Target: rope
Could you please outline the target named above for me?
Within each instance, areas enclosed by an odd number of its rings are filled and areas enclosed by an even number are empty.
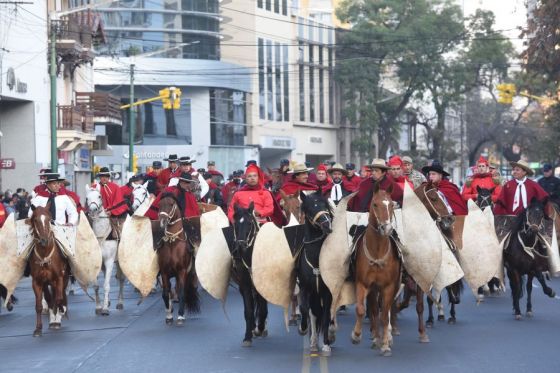
[[[364,234],[362,247],[365,255],[368,260],[370,266],[377,266],[381,268],[383,268],[385,265],[389,256],[390,250],[391,250],[391,246],[390,241],[386,251],[382,258],[378,259],[373,258],[369,252],[368,248],[367,247],[367,234]]]

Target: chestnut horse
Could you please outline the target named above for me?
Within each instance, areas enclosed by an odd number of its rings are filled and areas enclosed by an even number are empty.
[[[46,207],[36,207],[31,204],[32,215],[29,221],[33,235],[33,242],[32,251],[29,259],[30,271],[32,279],[32,287],[35,295],[36,327],[33,336],[37,337],[42,335],[42,327],[43,295],[48,305],[50,319],[49,328],[54,329],[60,329],[62,316],[66,313],[67,307],[67,298],[65,290],[69,282],[70,268],[68,260],[64,257],[56,242],[53,231],[51,227],[51,215],[49,212],[50,205],[48,203]]]
[[[173,324],[173,306],[170,300],[171,288],[171,278],[176,277],[176,287],[179,303],[177,325],[182,326],[185,321],[185,306],[189,314],[200,313],[200,303],[194,266],[194,249],[185,230],[183,208],[181,208],[176,196],[171,193],[165,193],[159,201],[159,224],[163,234],[160,245],[157,249],[158,263],[162,281],[162,296],[166,309],[166,316],[165,321],[167,325]]]
[[[390,197],[392,186],[386,191],[380,189],[379,184],[375,183],[373,187],[373,195],[369,210],[369,220],[364,235],[356,247],[355,281],[356,289],[356,322],[351,335],[352,341],[355,345],[361,341],[362,329],[362,324],[366,311],[364,303],[367,298],[371,314],[372,330],[374,338],[373,343],[380,348],[382,356],[391,356],[392,337],[390,331],[390,312],[399,290],[401,277],[401,268],[402,264],[396,244],[391,237],[393,230],[391,219],[393,215],[393,203]],[[381,317],[383,332],[382,336],[379,335],[379,317]]]
[[[416,194],[428,211],[431,217],[435,220],[437,225],[451,249],[455,253],[456,247],[454,239],[454,224],[456,224],[456,217],[448,211],[445,203],[439,194],[436,187],[431,182],[425,182],[414,190]],[[450,316],[447,323],[452,324],[456,324],[456,318],[455,305],[460,303],[460,296],[463,290],[463,283],[461,279],[456,282],[446,287],[448,298],[451,305]],[[429,316],[425,324],[429,327],[433,327],[434,318],[432,309],[434,301],[429,295],[427,301],[428,302]],[[441,303],[441,298],[440,296],[438,307],[438,321],[444,321],[445,317]],[[459,217],[462,219],[465,217]]]

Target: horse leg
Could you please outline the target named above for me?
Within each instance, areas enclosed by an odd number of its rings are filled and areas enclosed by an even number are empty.
[[[98,278],[94,286],[93,286],[95,294],[95,299],[96,305],[95,310],[95,314],[98,315],[101,313],[101,309],[102,307],[100,298],[99,293],[99,286],[98,284],[99,278]],[[106,271],[104,267],[104,265],[102,269],[105,278],[106,275]]]
[[[417,285],[416,292],[416,310],[418,318],[418,325],[419,339],[421,343],[426,343],[430,342],[429,338],[426,332],[426,328],[423,319],[424,305],[423,296],[424,298],[424,293],[421,288]]]
[[[527,279],[526,289],[527,291],[526,314],[527,317],[531,317],[533,316],[532,307],[532,300],[531,300],[533,284],[532,285],[533,277],[535,277],[531,274],[528,274]]]
[[[42,336],[42,319],[43,303],[42,305],[43,297],[43,289],[42,285],[37,282],[39,281],[33,280],[32,285],[35,296],[36,304],[35,303],[36,317],[36,327],[33,334],[34,337],[38,337]]]
[[[256,307],[257,323],[257,327],[255,330],[255,335],[262,337],[268,337],[268,332],[266,328],[266,324],[268,313],[267,301],[255,290],[256,298]]]
[[[438,321],[445,321],[444,304],[443,306],[441,294],[438,301],[438,303],[436,303],[436,306],[438,310]]]
[[[251,287],[246,285],[239,284],[239,290],[243,298],[244,306],[244,315],[246,326],[245,334],[242,345],[244,347],[250,347],[252,344],[253,330],[255,327],[254,304],[254,299]],[[248,278],[244,280],[249,281]]]
[[[316,352],[318,351],[318,347],[317,326],[317,318],[314,313],[313,311],[313,307],[309,307],[309,314],[311,330],[310,341],[310,352]]]
[[[542,272],[537,272],[537,273],[533,275],[535,276],[541,285],[543,290],[544,294],[550,297],[550,298],[554,298],[556,295],[555,291],[550,287],[547,284],[544,276]]]
[[[116,277],[118,281],[119,285],[118,301],[116,307],[117,310],[123,310],[124,308],[124,288],[125,276],[118,262],[115,263],[116,267]]]
[[[508,269],[507,268],[507,272],[510,283],[513,301],[513,307],[516,320],[521,320],[521,314],[519,302],[521,295],[522,290],[522,286],[520,274],[517,271]]]
[[[114,259],[115,259],[113,255],[111,255],[105,259],[105,264],[104,262],[105,267],[104,280],[104,287],[103,285],[104,292],[103,305],[100,314],[106,317],[110,313],[109,309],[110,303],[110,283],[114,265],[115,264]]]
[[[43,293],[45,301],[42,308],[47,308],[47,313],[49,316],[49,329],[56,329],[56,306],[54,289],[52,285],[43,285]]]
[[[362,327],[363,319],[365,315],[365,308],[364,303],[367,293],[367,288],[361,282],[357,281],[356,284],[356,320],[351,336],[352,343],[357,344],[361,342],[362,332]]]
[[[298,296],[299,298],[299,306],[301,317],[300,324],[298,328],[298,333],[303,336],[307,334],[308,330],[309,314],[309,302],[307,292],[308,291],[301,288]]]
[[[55,309],[54,307],[55,315],[55,322],[53,326],[54,329],[60,329],[61,325],[62,317],[66,312],[65,299],[65,281],[64,274],[57,279],[54,287],[53,288],[53,292],[55,304]]]
[[[391,332],[393,336],[398,336],[400,335],[400,331],[398,327],[398,321],[397,317],[399,310],[396,301],[392,303],[391,312],[391,316],[392,314],[391,321]]]
[[[165,323],[170,326],[173,322],[173,308],[172,304],[170,300],[170,287],[171,287],[169,278],[167,273],[161,273],[162,285],[162,297],[166,310],[166,314]]]
[[[426,322],[426,327],[428,328],[432,328],[434,323],[433,306],[434,303],[432,299],[431,294],[428,293],[427,296],[427,300],[428,306],[429,316]]]
[[[182,269],[177,275],[176,280],[177,278],[176,285],[179,304],[177,323],[178,326],[182,326],[185,321],[185,289],[187,278],[187,273],[186,269]]]
[[[379,334],[380,302],[380,294],[378,289],[375,287],[371,289],[366,299],[367,305],[369,309],[370,321],[370,331],[372,335],[372,342],[371,347],[372,349],[381,347],[381,335]]]
[[[385,287],[382,291],[381,304],[381,319],[383,326],[383,330],[382,345],[380,351],[383,356],[391,356],[392,354],[391,350],[392,338],[390,328],[391,307],[398,290],[398,284],[391,284]]]

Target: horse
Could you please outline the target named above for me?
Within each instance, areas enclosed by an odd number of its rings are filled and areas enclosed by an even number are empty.
[[[6,308],[10,313],[13,309],[13,305],[18,303],[18,299],[12,294],[8,300],[6,304]],[[8,294],[6,287],[1,284],[0,285],[0,313],[1,311],[1,307],[4,301],[7,297],[7,292]]]
[[[99,285],[94,285],[96,304],[95,314],[106,316],[109,315],[110,297],[110,282],[113,269],[116,262],[116,278],[119,283],[119,288],[118,301],[116,309],[121,310],[124,308],[124,283],[125,277],[118,265],[117,258],[118,240],[113,237],[109,214],[103,207],[99,184],[94,187],[86,186],[86,206],[88,213],[88,217],[91,223],[92,228],[102,250],[102,267],[104,279],[104,283],[103,288],[104,292],[104,296],[102,304],[99,295]]]
[[[133,184],[131,207],[132,212],[136,211],[148,198],[149,200],[149,193],[147,188],[148,186],[149,181],[148,181],[143,184]]]
[[[391,236],[393,232],[393,227],[391,221],[393,214],[393,203],[390,197],[393,187],[389,187],[387,191],[380,189],[379,183],[374,183],[372,200],[369,209],[369,220],[364,234],[357,244],[356,248],[355,271],[356,301],[356,321],[351,336],[352,343],[356,344],[361,341],[362,331],[362,324],[366,311],[363,301],[367,300],[370,311],[371,327],[374,338],[373,345],[379,347],[383,356],[391,356],[392,337],[390,331],[391,309],[399,290],[401,278],[401,269],[402,263],[396,243]],[[383,330],[382,337],[379,333],[379,317]]]
[[[185,307],[189,314],[195,314],[200,312],[200,302],[194,265],[194,248],[188,238],[184,227],[183,208],[173,193],[164,193],[160,199],[158,216],[159,227],[163,232],[161,243],[157,248],[158,263],[162,282],[162,296],[166,311],[165,323],[170,326],[173,322],[173,306],[170,300],[171,290],[171,278],[176,278],[176,289],[178,297],[178,308],[177,325],[182,326],[185,321]]]
[[[42,336],[43,295],[48,306],[49,312],[49,329],[60,329],[62,317],[67,311],[67,298],[65,290],[69,282],[70,266],[67,259],[57,245],[51,225],[50,203],[45,207],[37,207],[31,205],[32,213],[29,222],[33,236],[33,244],[29,262],[32,281],[32,287],[35,295],[36,327],[33,334],[34,337]]]
[[[477,186],[477,198],[476,203],[481,210],[483,210],[488,207],[491,208],[493,207],[492,195],[495,189],[495,187],[490,189],[484,188],[479,187],[481,186]]]
[[[301,209],[301,203],[300,199],[297,194],[291,195],[286,194],[281,188],[279,191],[281,198],[281,205],[286,215],[288,221],[290,221],[293,215],[295,219],[299,224],[303,224],[304,218]]]
[[[301,191],[300,196],[302,202],[301,209],[305,220],[304,227],[304,235],[301,250],[296,259],[297,267],[296,271],[300,289],[300,309],[302,317],[298,330],[301,336],[307,334],[309,321],[311,325],[310,336],[310,348],[312,352],[318,351],[318,333],[323,333],[323,342],[322,351],[323,355],[329,356],[331,352],[331,345],[335,338],[335,324],[331,317],[332,295],[322,279],[319,267],[319,258],[322,245],[328,234],[332,233],[332,226],[333,212],[327,199],[318,192],[306,195]]]
[[[266,328],[266,322],[268,314],[268,307],[267,302],[256,290],[251,277],[252,255],[256,237],[259,230],[259,226],[254,213],[254,205],[252,201],[247,209],[243,208],[238,205],[234,205],[234,211],[231,243],[232,265],[232,278],[238,285],[239,291],[243,298],[244,308],[244,316],[246,325],[244,338],[242,344],[243,347],[251,347],[253,336],[258,337],[265,337],[269,334]]]
[[[548,271],[547,251],[538,231],[543,231],[545,219],[549,219],[545,213],[545,204],[533,198],[530,204],[516,219],[512,230],[505,246],[504,253],[504,261],[510,284],[512,294],[514,311],[516,320],[521,320],[520,299],[523,295],[523,276],[527,274],[527,296],[526,313],[527,317],[533,317],[531,300],[532,290],[532,282],[533,278],[537,278],[542,287],[544,294],[552,298],[556,295],[553,289],[548,286],[544,277],[543,272]]]

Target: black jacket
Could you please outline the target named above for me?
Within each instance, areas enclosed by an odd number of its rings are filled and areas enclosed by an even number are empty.
[[[538,180],[539,185],[550,195],[550,200],[556,203],[560,205],[560,179],[554,176],[544,177]]]

